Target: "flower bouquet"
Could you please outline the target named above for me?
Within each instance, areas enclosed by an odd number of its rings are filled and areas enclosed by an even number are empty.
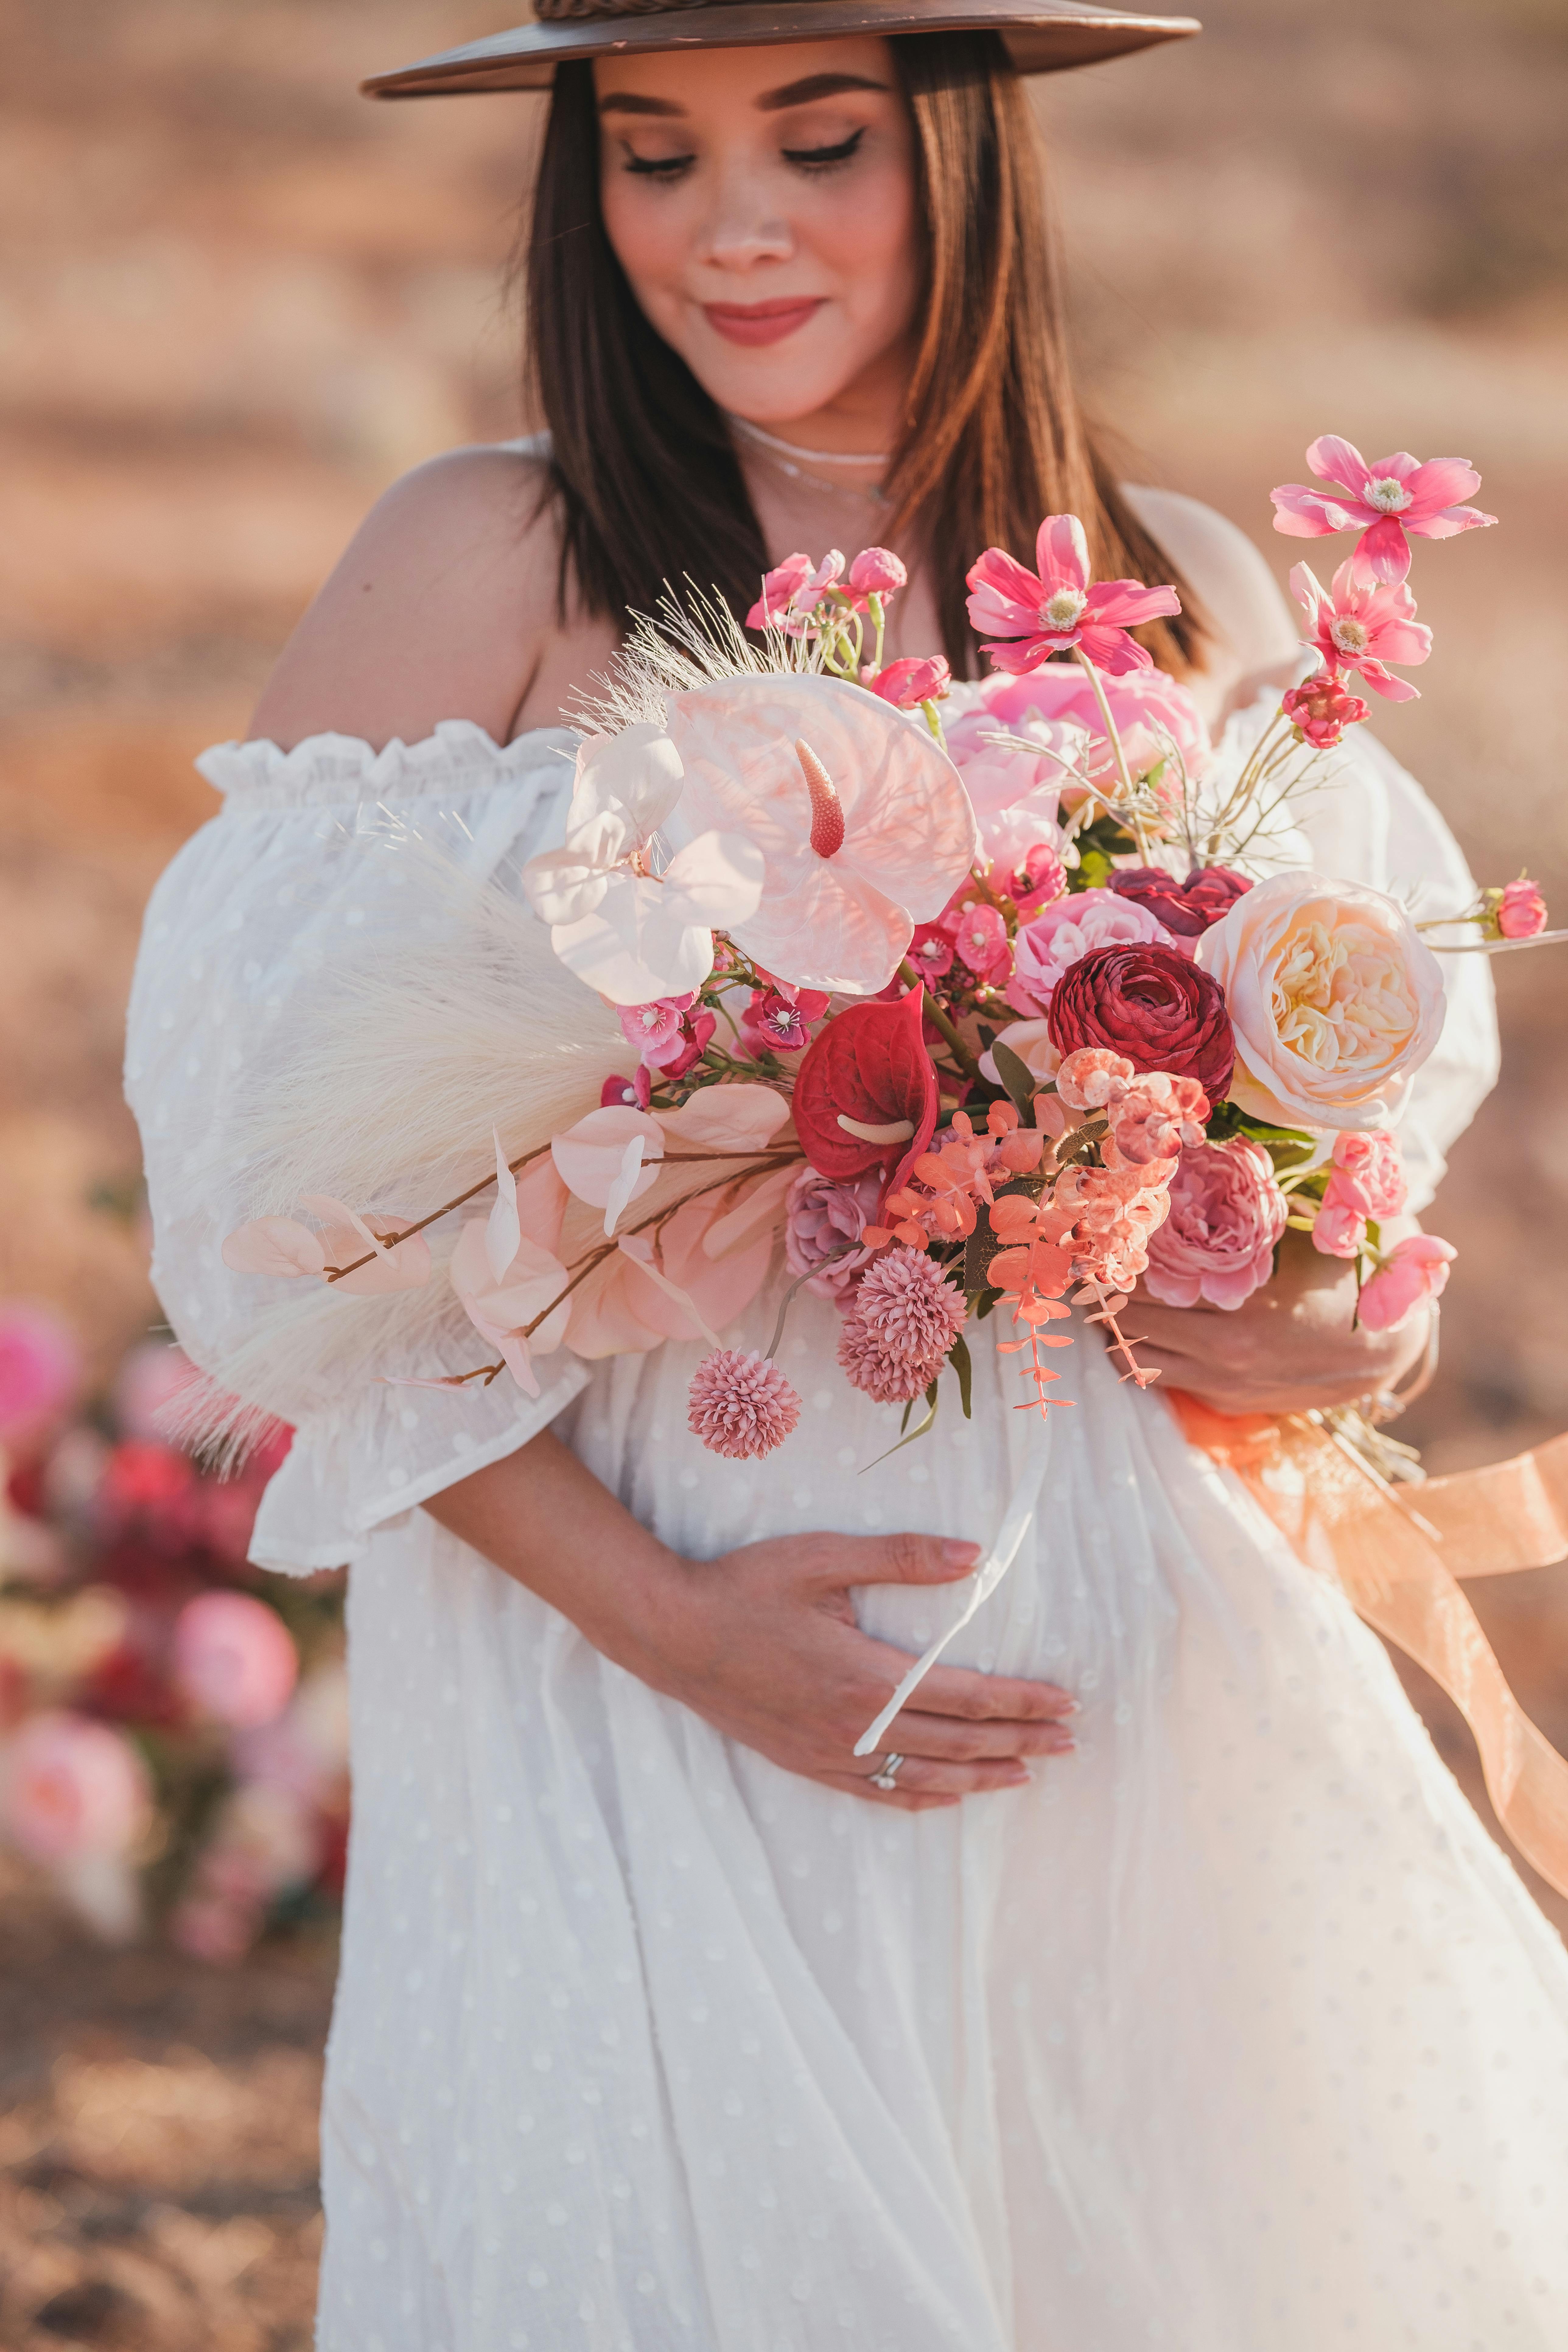
[[[955,685],[940,657],[882,662],[887,610],[905,574],[888,550],[790,559],[765,578],[746,629],[703,603],[637,624],[599,700],[585,706],[564,839],[522,871],[523,907],[494,880],[454,920],[428,969],[380,976],[324,1019],[313,1084],[253,1113],[275,1207],[228,1235],[226,1264],[309,1287],[298,1330],[320,1347],[329,1293],[378,1297],[385,1311],[352,1339],[362,1379],[369,1333],[424,1332],[429,1361],[384,1377],[455,1390],[508,1376],[537,1394],[540,1360],[560,1348],[591,1358],[701,1338],[710,1348],[690,1385],[690,1427],[718,1454],[757,1460],[789,1438],[800,1402],[775,1357],[790,1298],[804,1285],[837,1305],[845,1380],[925,1429],[946,1374],[971,1410],[969,1330],[1002,1316],[1032,1411],[1051,1411],[1074,1308],[1104,1330],[1125,1380],[1150,1381],[1123,1318],[1138,1281],[1163,1301],[1235,1308],[1271,1276],[1288,1226],[1356,1265],[1362,1321],[1388,1329],[1441,1291],[1453,1251],[1428,1235],[1384,1244],[1406,1188],[1393,1128],[1446,1017],[1439,956],[1557,939],[1528,879],[1423,914],[1391,895],[1312,869],[1293,822],[1306,794],[1333,789],[1338,747],[1370,709],[1355,687],[1400,701],[1431,647],[1408,587],[1409,534],[1439,539],[1493,520],[1465,503],[1479,478],[1461,460],[1377,462],[1331,436],[1308,454],[1323,488],[1276,490],[1277,527],[1300,537],[1360,532],[1330,587],[1295,569],[1312,672],[1213,746],[1196,705],[1133,633],[1180,610],[1172,588],[1092,580],[1084,530],[1071,515],[1045,519],[1033,569],[993,548],[971,568],[969,609],[994,667],[977,686]],[[770,1346],[742,1351],[721,1336],[763,1284],[781,1240],[789,1278]],[[1007,1564],[1033,1502],[1020,1494],[976,1588]],[[207,1368],[220,1386],[265,1405],[241,1362]],[[452,1362],[465,1328],[487,1344],[483,1362]],[[385,1171],[401,1166],[414,1202],[393,1207]]]

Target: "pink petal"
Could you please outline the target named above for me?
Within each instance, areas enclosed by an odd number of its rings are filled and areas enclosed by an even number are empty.
[[[486,1224],[486,1253],[492,1277],[500,1283],[515,1256],[521,1236],[516,1182],[509,1168],[497,1129],[492,1129],[497,1164],[497,1198]]]
[[[1041,580],[1004,550],[994,548],[985,551],[967,572],[970,619],[977,630],[994,630],[999,634],[1015,634],[1037,625],[1038,609],[1046,594]]]
[[[1120,677],[1135,670],[1153,667],[1152,656],[1121,628],[1097,626],[1082,628],[1079,633],[1079,643],[1085,655],[1109,676]]]
[[[1037,541],[1037,562],[1040,580],[1046,592],[1041,603],[1060,587],[1081,592],[1089,588],[1090,577],[1086,535],[1080,520],[1074,515],[1047,516],[1039,526]]]
[[[423,1234],[416,1234],[395,1249],[387,1250],[356,1271],[342,1277],[331,1286],[352,1296],[384,1296],[423,1286],[430,1278],[432,1265],[428,1244]],[[322,1239],[332,1263],[344,1264],[360,1254],[345,1227],[328,1227]],[[369,1220],[379,1236],[402,1230],[409,1221],[398,1217],[377,1217]]]
[[[670,1140],[685,1147],[732,1150],[744,1157],[766,1146],[790,1115],[788,1100],[773,1088],[761,1085],[740,1083],[701,1089],[679,1109],[659,1115],[659,1123]]]
[[[603,1209],[608,1205],[612,1188],[621,1172],[626,1146],[636,1135],[644,1139],[644,1164],[631,1197],[639,1197],[656,1181],[657,1167],[645,1163],[658,1162],[664,1152],[664,1132],[654,1117],[628,1106],[610,1106],[589,1112],[563,1134],[551,1139],[551,1152],[557,1172],[570,1192],[588,1205]]]
[[[709,1324],[688,1290],[669,1277],[656,1263],[652,1248],[646,1236],[624,1236],[618,1245],[624,1254],[632,1259],[642,1274],[688,1318],[701,1337],[712,1347],[721,1344],[717,1334]]]
[[[1497,518],[1475,508],[1464,506],[1447,508],[1438,515],[1419,518],[1412,521],[1406,517],[1406,529],[1415,535],[1433,540],[1443,540],[1472,529],[1495,525]]]
[[[620,1217],[636,1196],[642,1170],[645,1146],[642,1136],[633,1136],[625,1145],[617,1172],[609,1188],[605,1212],[604,1229],[606,1239],[613,1237]]]
[[[1402,583],[1409,573],[1411,557],[1402,517],[1383,516],[1366,530],[1357,543],[1352,561],[1363,582],[1369,578],[1388,585]]]
[[[664,911],[668,919],[686,925],[728,929],[754,912],[763,887],[764,860],[761,847],[744,834],[707,830],[672,856],[663,877]]]
[[[1407,521],[1414,517],[1426,519],[1471,498],[1480,486],[1480,476],[1468,460],[1458,458],[1443,458],[1415,465],[1409,474],[1401,478],[1413,504],[1405,511]]]
[[[220,1254],[223,1263],[234,1271],[294,1278],[303,1276],[322,1276],[326,1260],[320,1236],[297,1220],[279,1217],[267,1217],[248,1222],[229,1234],[222,1244]]]
[[[1312,472],[1321,479],[1343,488],[1358,498],[1364,498],[1367,484],[1374,477],[1358,448],[1340,436],[1319,436],[1307,450],[1307,461]]]
[[[1074,635],[1051,634],[1034,635],[1023,644],[984,643],[983,648],[991,657],[995,670],[1008,675],[1020,676],[1037,668],[1052,652],[1068,648],[1074,641]]]
[[[1364,682],[1382,698],[1397,703],[1420,698],[1418,690],[1406,681],[1394,677],[1378,661],[1364,656],[1354,667]]]
[[[1303,485],[1278,485],[1270,494],[1276,509],[1274,527],[1280,534],[1308,538],[1327,535],[1350,528],[1357,519],[1341,504]]]
[[[1098,584],[1089,591],[1080,626],[1107,624],[1126,628],[1136,627],[1154,619],[1179,614],[1182,608],[1176,592],[1170,586],[1147,587],[1131,580],[1119,580]]]
[[[1407,667],[1422,664],[1428,658],[1433,642],[1432,631],[1424,625],[1401,618],[1393,618],[1374,628],[1372,649],[1377,660]]]

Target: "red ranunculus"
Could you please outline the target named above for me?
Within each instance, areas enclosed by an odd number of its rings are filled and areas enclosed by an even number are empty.
[[[1235,1040],[1223,991],[1215,980],[1178,950],[1152,942],[1136,941],[1092,950],[1068,969],[1054,989],[1047,1015],[1051,1044],[1063,1055],[1095,1046],[1123,1055],[1139,1073],[1161,1071],[1194,1077],[1214,1106],[1226,1100],[1235,1062]]]
[[[1142,907],[1171,932],[1183,937],[1197,937],[1224,917],[1236,898],[1252,887],[1252,880],[1228,868],[1215,866],[1194,869],[1183,883],[1157,867],[1119,869],[1108,877],[1108,888]]]

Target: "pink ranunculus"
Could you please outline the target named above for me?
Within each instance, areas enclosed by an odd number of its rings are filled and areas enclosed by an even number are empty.
[[[790,614],[795,598],[816,571],[810,556],[797,551],[763,576],[761,599],[747,613],[746,626],[754,629],[783,626]]]
[[[1351,1130],[1336,1137],[1331,1156],[1336,1174],[1330,1181],[1340,1186],[1340,1197],[1359,1202],[1363,1215],[1379,1218],[1398,1214],[1405,1206],[1407,1185],[1397,1139],[1386,1129]]]
[[[1272,490],[1277,531],[1307,539],[1359,528],[1362,533],[1352,558],[1363,576],[1393,585],[1406,579],[1412,560],[1406,533],[1437,540],[1496,522],[1496,518],[1460,502],[1479,488],[1480,477],[1466,459],[1449,458],[1422,462],[1404,451],[1368,464],[1355,446],[1335,435],[1317,439],[1306,452],[1313,474],[1329,487],[1326,492],[1298,484],[1282,485]]]
[[[1364,722],[1370,717],[1370,705],[1350,691],[1338,668],[1326,665],[1311,674],[1300,686],[1289,688],[1282,698],[1281,709],[1300,738],[1319,751],[1336,748],[1347,726]]]
[[[1118,895],[1143,906],[1175,938],[1196,938],[1223,917],[1236,898],[1252,887],[1250,878],[1224,866],[1215,866],[1193,869],[1184,883],[1157,867],[1121,868],[1110,875],[1107,887]]]
[[[903,657],[861,678],[877,696],[900,709],[914,709],[925,701],[943,698],[951,690],[951,667],[945,656]]]
[[[42,1432],[70,1405],[83,1379],[81,1355],[68,1327],[52,1309],[40,1306],[10,1303],[0,1313],[0,1442],[16,1444]]]
[[[1181,612],[1180,600],[1171,586],[1149,588],[1129,579],[1091,584],[1087,540],[1078,517],[1048,516],[1040,526],[1037,542],[1037,572],[1032,572],[1002,549],[986,550],[967,573],[969,620],[983,637],[997,668],[1014,675],[1035,668],[1052,653],[1079,648],[1100,669],[1112,676],[1152,667],[1152,657],[1128,634],[1131,628]]]
[[[667,722],[686,773],[681,819],[701,827],[734,827],[762,856],[763,873],[756,913],[725,926],[737,944],[780,979],[798,986],[870,997],[886,985],[907,950],[914,924],[939,915],[974,863],[979,845],[973,813],[957,772],[930,734],[855,686],[819,675],[731,677],[668,697]]]
[[[1060,736],[1068,730],[1082,730],[1096,774],[1109,768],[1110,750],[1092,683],[1076,662],[1049,661],[1019,675],[992,674],[974,689],[975,700],[961,719],[947,726],[948,741],[962,770],[984,749],[984,738],[1001,730],[1029,735],[1038,727],[1052,749],[1071,759]],[[1125,743],[1145,740],[1156,746],[1156,755],[1173,747],[1190,777],[1201,776],[1213,756],[1206,724],[1190,691],[1163,669],[1148,668],[1101,680],[1114,725]],[[1044,765],[1061,785],[1068,781],[1059,766],[1048,761]]]
[[[1306,612],[1312,636],[1307,641],[1326,667],[1352,669],[1379,695],[1396,703],[1420,698],[1409,681],[1394,677],[1385,664],[1416,666],[1428,659],[1433,632],[1415,620],[1415,602],[1405,584],[1368,584],[1357,579],[1352,561],[1348,561],[1335,572],[1331,589],[1325,590],[1306,563],[1296,565],[1289,575],[1292,592]]]
[[[849,565],[847,585],[857,599],[876,593],[885,599],[905,587],[908,578],[907,569],[901,560],[890,551],[880,547],[871,547],[858,553]]]
[[[1271,1276],[1274,1249],[1285,1230],[1289,1211],[1268,1154],[1248,1138],[1237,1137],[1184,1150],[1169,1185],[1170,1214],[1150,1237],[1144,1282],[1152,1296],[1167,1305],[1190,1307],[1202,1300],[1226,1310],[1237,1308]]]
[[[1187,943],[1174,939],[1146,908],[1104,888],[1093,888],[1062,898],[1044,907],[1017,934],[1014,943],[1015,971],[1005,992],[1008,1003],[1026,1018],[1037,1017],[1048,1006],[1053,992],[1066,971],[1090,950],[1106,946],[1147,941],[1184,950]]]
[[[1380,1332],[1397,1329],[1421,1307],[1438,1297],[1447,1284],[1449,1263],[1458,1255],[1452,1245],[1434,1235],[1417,1234],[1399,1242],[1388,1258],[1362,1287],[1357,1309],[1359,1321],[1365,1329]]]
[[[1348,1259],[1358,1256],[1367,1239],[1367,1211],[1359,1191],[1337,1172],[1330,1178],[1313,1222],[1310,1237],[1314,1248],[1322,1254]]]
[[[1521,877],[1503,887],[1498,901],[1495,918],[1499,932],[1504,939],[1533,938],[1546,929],[1549,918],[1547,905],[1537,883],[1527,877]]]
[[[1400,903],[1379,891],[1293,868],[1258,884],[1194,944],[1198,961],[1223,987],[1238,1052],[1230,1097],[1256,1118],[1288,1128],[1382,1129],[1398,1114],[1413,1077],[1441,1035],[1447,1005],[1441,970]]]
[[[43,1864],[65,1864],[83,1857],[123,1855],[135,1842],[150,1817],[151,1788],[141,1757],[116,1730],[63,1708],[37,1715],[26,1723],[0,1757],[0,1824],[12,1843],[31,1859]]]
[[[174,1676],[186,1696],[206,1715],[236,1729],[250,1729],[276,1720],[288,1704],[298,1678],[299,1662],[293,1641],[277,1612],[249,1594],[216,1589],[197,1596],[181,1610],[173,1632]]]
[[[875,1221],[883,1184],[879,1171],[847,1181],[831,1180],[808,1168],[794,1178],[786,1193],[784,1243],[786,1262],[793,1276],[808,1277],[805,1287],[844,1307],[852,1294],[856,1274],[874,1254],[859,1244],[867,1224]],[[847,1253],[825,1265],[824,1261],[841,1249]]]

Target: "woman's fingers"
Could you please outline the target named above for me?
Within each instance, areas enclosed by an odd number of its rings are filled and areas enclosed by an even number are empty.
[[[832,1536],[823,1539],[828,1548],[824,1559],[824,1581],[836,1588],[883,1582],[922,1584],[952,1582],[971,1574],[980,1560],[982,1546],[973,1541],[903,1532],[883,1538]]]
[[[1027,1786],[1032,1777],[1027,1767],[1016,1758],[965,1762],[938,1760],[904,1753],[900,1760],[892,1790],[877,1789],[871,1776],[881,1769],[884,1758],[866,1759],[864,1769],[853,1773],[820,1775],[831,1784],[887,1804],[896,1800],[952,1802],[974,1794],[992,1793]]]
[[[963,1763],[1071,1753],[1075,1744],[1070,1727],[1059,1719],[998,1719],[983,1721],[951,1717],[910,1708],[901,1712],[887,1736],[887,1746],[908,1757]]]
[[[972,1720],[1058,1720],[1078,1711],[1071,1694],[1049,1683],[938,1664],[928,1673],[911,1701],[921,1712]],[[875,1696],[876,1683],[868,1686],[876,1700],[866,1715],[868,1723],[873,1719],[913,1663],[908,1654],[868,1636],[862,1636],[864,1654],[861,1662],[869,1676],[887,1678],[879,1696]]]

